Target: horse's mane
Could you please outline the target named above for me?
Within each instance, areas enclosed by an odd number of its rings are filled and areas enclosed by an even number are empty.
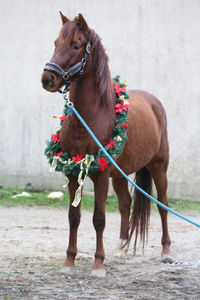
[[[100,37],[96,34],[94,30],[90,30],[89,37],[91,43],[92,49],[91,48],[92,64],[92,75],[94,79],[94,83],[96,88],[99,93],[102,100],[106,105],[113,104],[114,95],[113,88],[113,83],[111,79],[110,71],[108,65],[108,57],[102,44],[101,41]]]

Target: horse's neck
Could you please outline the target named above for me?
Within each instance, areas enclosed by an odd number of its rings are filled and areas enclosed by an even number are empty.
[[[70,92],[70,99],[74,104],[75,107],[90,128],[102,144],[105,145],[109,142],[111,138],[114,125],[114,102],[109,107],[102,103],[102,99],[93,83],[92,79],[91,79],[86,76],[73,82],[72,81]],[[62,150],[67,152],[71,155],[75,155],[76,153],[80,153],[84,155],[88,153],[93,154],[97,153],[98,148],[96,144],[78,120],[74,114],[71,116],[67,117],[64,123],[60,133]],[[114,101],[114,96],[111,92],[111,97],[110,101]]]
[[[91,82],[90,78],[86,77],[88,78],[82,78],[78,79],[73,82],[72,81],[70,92],[70,99],[74,104],[75,108],[81,113],[90,112],[92,109],[94,113],[95,114],[98,104],[99,101],[98,96],[94,87]]]
[[[97,89],[94,84],[93,80],[88,74],[86,76],[76,80],[71,84],[70,96],[70,100],[74,103],[75,108],[78,110],[81,115],[85,117],[85,121],[89,123],[88,125],[92,124],[94,127],[94,120],[97,125],[99,117],[103,117],[103,119],[107,121],[108,127],[110,122],[114,123],[113,122],[114,114],[114,97],[111,93],[110,99],[107,99],[110,104],[106,105],[101,98]]]

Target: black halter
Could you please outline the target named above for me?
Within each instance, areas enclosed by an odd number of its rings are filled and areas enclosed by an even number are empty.
[[[84,56],[81,61],[76,64],[73,66],[66,72],[58,65],[54,63],[50,62],[47,63],[44,68],[44,71],[50,71],[55,73],[63,78],[65,82],[65,87],[63,91],[59,89],[59,92],[62,93],[67,93],[70,89],[70,84],[71,82],[70,77],[71,77],[78,73],[81,75],[84,73],[84,69],[87,59],[88,55],[89,55],[91,50],[91,46],[90,42],[88,42],[84,55]]]

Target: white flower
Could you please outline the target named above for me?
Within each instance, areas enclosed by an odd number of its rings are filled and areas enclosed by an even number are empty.
[[[118,142],[122,141],[122,139],[119,135],[115,137],[114,140]]]
[[[126,81],[121,81],[120,79],[120,83],[126,86],[127,88],[127,84],[128,85]]]
[[[119,98],[120,100],[125,101],[125,99],[124,95],[121,95]]]

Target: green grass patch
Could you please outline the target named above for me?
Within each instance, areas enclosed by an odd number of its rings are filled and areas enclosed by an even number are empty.
[[[200,210],[200,201],[184,200],[180,199],[176,199],[170,198],[169,201],[169,207],[175,210],[179,210],[177,211],[184,210]]]
[[[178,212],[185,210],[200,210],[200,201],[185,200],[179,199],[169,198],[168,201],[169,207],[174,210]],[[157,204],[156,204],[153,202],[151,206],[153,211],[157,211]]]
[[[5,189],[3,187],[0,191],[0,205],[9,207],[24,206],[35,206],[58,207],[69,207],[69,194],[65,192],[63,200],[53,200],[48,198],[49,191],[39,192],[29,192],[32,197],[24,197],[12,198],[13,195],[20,194],[25,190],[18,188],[9,188]],[[169,198],[169,207],[177,211],[188,210],[200,210],[200,201],[183,200],[177,199],[173,199]],[[84,209],[93,211],[94,205],[94,197],[87,195],[83,195],[81,207]],[[112,211],[118,211],[118,204],[116,196],[108,196],[106,210],[111,212]],[[156,204],[153,203],[152,206],[153,210],[157,210]]]
[[[39,192],[27,192],[32,196],[30,197],[22,197],[12,198],[14,195],[22,193],[25,189],[15,188],[8,188],[6,189],[0,189],[0,205],[9,207],[24,206],[35,206],[60,207],[68,207],[69,205],[69,194],[68,192],[64,192],[64,198],[63,200],[51,199],[48,198],[49,191]],[[83,196],[81,205],[83,209],[90,210],[92,211],[94,207],[94,196],[84,195]],[[107,211],[116,211],[118,207],[117,200],[118,199],[114,196],[108,196],[107,201]]]

